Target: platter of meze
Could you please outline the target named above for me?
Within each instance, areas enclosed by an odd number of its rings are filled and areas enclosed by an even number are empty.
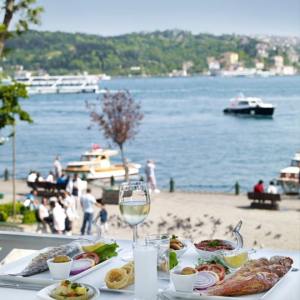
[[[275,252],[266,257],[260,257],[258,252],[252,258],[253,252],[242,247],[241,239],[236,242],[219,239],[188,241],[177,237],[173,235],[170,240],[169,263],[170,273],[169,280],[160,280],[158,293],[166,296],[171,299],[236,299],[264,299],[269,293],[274,291],[292,269],[293,262],[292,258],[285,256],[277,256]],[[35,254],[6,265],[0,272],[0,280],[8,280],[16,282],[28,282],[47,286],[37,294],[40,299],[77,300],[89,300],[98,298],[99,291],[115,293],[116,297],[121,293],[134,293],[135,272],[134,261],[122,261],[122,251],[118,251],[119,244],[113,241],[98,241],[83,244],[76,241],[57,247],[44,249]],[[79,282],[87,275],[94,276],[93,286],[86,280],[86,284]],[[128,251],[132,245],[128,243]]]

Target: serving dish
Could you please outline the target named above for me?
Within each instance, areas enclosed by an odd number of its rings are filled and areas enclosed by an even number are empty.
[[[37,295],[38,299],[45,300],[56,300],[50,296],[51,292],[57,287],[58,287],[59,283],[56,283],[46,287],[38,292]],[[89,289],[88,296],[89,296],[88,300],[95,300],[99,297],[100,293],[99,289],[96,288],[88,284],[85,284],[81,283],[81,285]]]
[[[51,276],[49,270],[44,272],[27,277],[12,275],[18,273],[25,268],[28,264],[39,252],[38,250],[37,252],[23,258],[15,261],[1,268],[0,280],[11,282],[27,283],[36,284],[41,286],[45,286],[50,285],[55,283],[60,280],[54,280]],[[70,276],[69,279],[73,281],[83,277],[101,268],[112,261],[113,257],[107,260],[98,264],[93,267],[82,272],[76,275]]]

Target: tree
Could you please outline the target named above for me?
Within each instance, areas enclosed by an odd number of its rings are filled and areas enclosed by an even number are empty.
[[[3,20],[0,24],[0,57],[2,56],[7,39],[11,38],[14,34],[14,33],[18,35],[29,30],[29,24],[40,24],[40,14],[44,9],[41,7],[33,7],[37,0],[2,0],[0,3],[5,2],[1,6],[1,13],[3,10]],[[9,28],[13,19],[16,14],[19,18],[16,23],[16,31],[11,31]]]
[[[129,181],[128,167],[127,160],[124,153],[124,144],[134,138],[138,132],[138,128],[144,115],[142,114],[140,104],[135,101],[127,90],[119,91],[116,93],[111,93],[107,90],[100,102],[100,111],[96,104],[87,103],[87,106],[90,111],[91,120],[98,125],[106,138],[111,140],[119,147],[125,172],[125,180]]]
[[[29,29],[29,24],[39,24],[39,16],[43,9],[40,7],[33,7],[37,0],[4,0],[1,8],[1,13],[3,13],[3,20],[0,24],[0,59],[3,55],[6,41],[15,34],[19,35],[25,32]],[[13,131],[11,135],[13,142],[12,160],[13,162],[13,174],[12,178],[13,190],[13,214],[15,218],[16,208],[15,210],[16,196],[15,180],[16,170],[16,149],[15,145],[16,135],[16,121],[18,117],[22,121],[32,122],[30,115],[22,109],[18,98],[26,98],[28,97],[25,85],[17,83],[13,83],[9,85],[0,85],[0,129],[9,126],[13,126]],[[10,26],[14,16],[17,16],[15,31],[10,31]]]

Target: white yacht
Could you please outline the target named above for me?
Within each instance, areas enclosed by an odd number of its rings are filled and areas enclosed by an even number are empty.
[[[285,168],[280,171],[280,177],[277,181],[281,186],[283,190],[286,194],[298,194],[300,191],[300,152],[296,153],[291,162],[290,166]]]
[[[99,93],[100,91],[99,87],[100,79],[97,75],[78,75],[56,76],[45,75],[39,76],[33,76],[27,73],[22,76],[16,76],[14,79],[18,82],[25,84],[27,86],[27,90],[30,95],[35,94],[61,93]]]

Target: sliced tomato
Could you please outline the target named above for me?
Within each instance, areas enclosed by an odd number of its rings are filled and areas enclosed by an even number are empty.
[[[225,275],[225,269],[222,265],[218,264],[204,264],[202,265],[201,265],[196,268],[199,272],[202,271],[211,271],[217,274],[219,278],[220,282],[221,281],[224,279]]]
[[[96,253],[92,252],[84,252],[86,253],[82,253],[74,257],[73,259],[78,260],[78,259],[87,258],[94,260],[95,264],[95,265],[99,263],[100,261],[99,257]]]

